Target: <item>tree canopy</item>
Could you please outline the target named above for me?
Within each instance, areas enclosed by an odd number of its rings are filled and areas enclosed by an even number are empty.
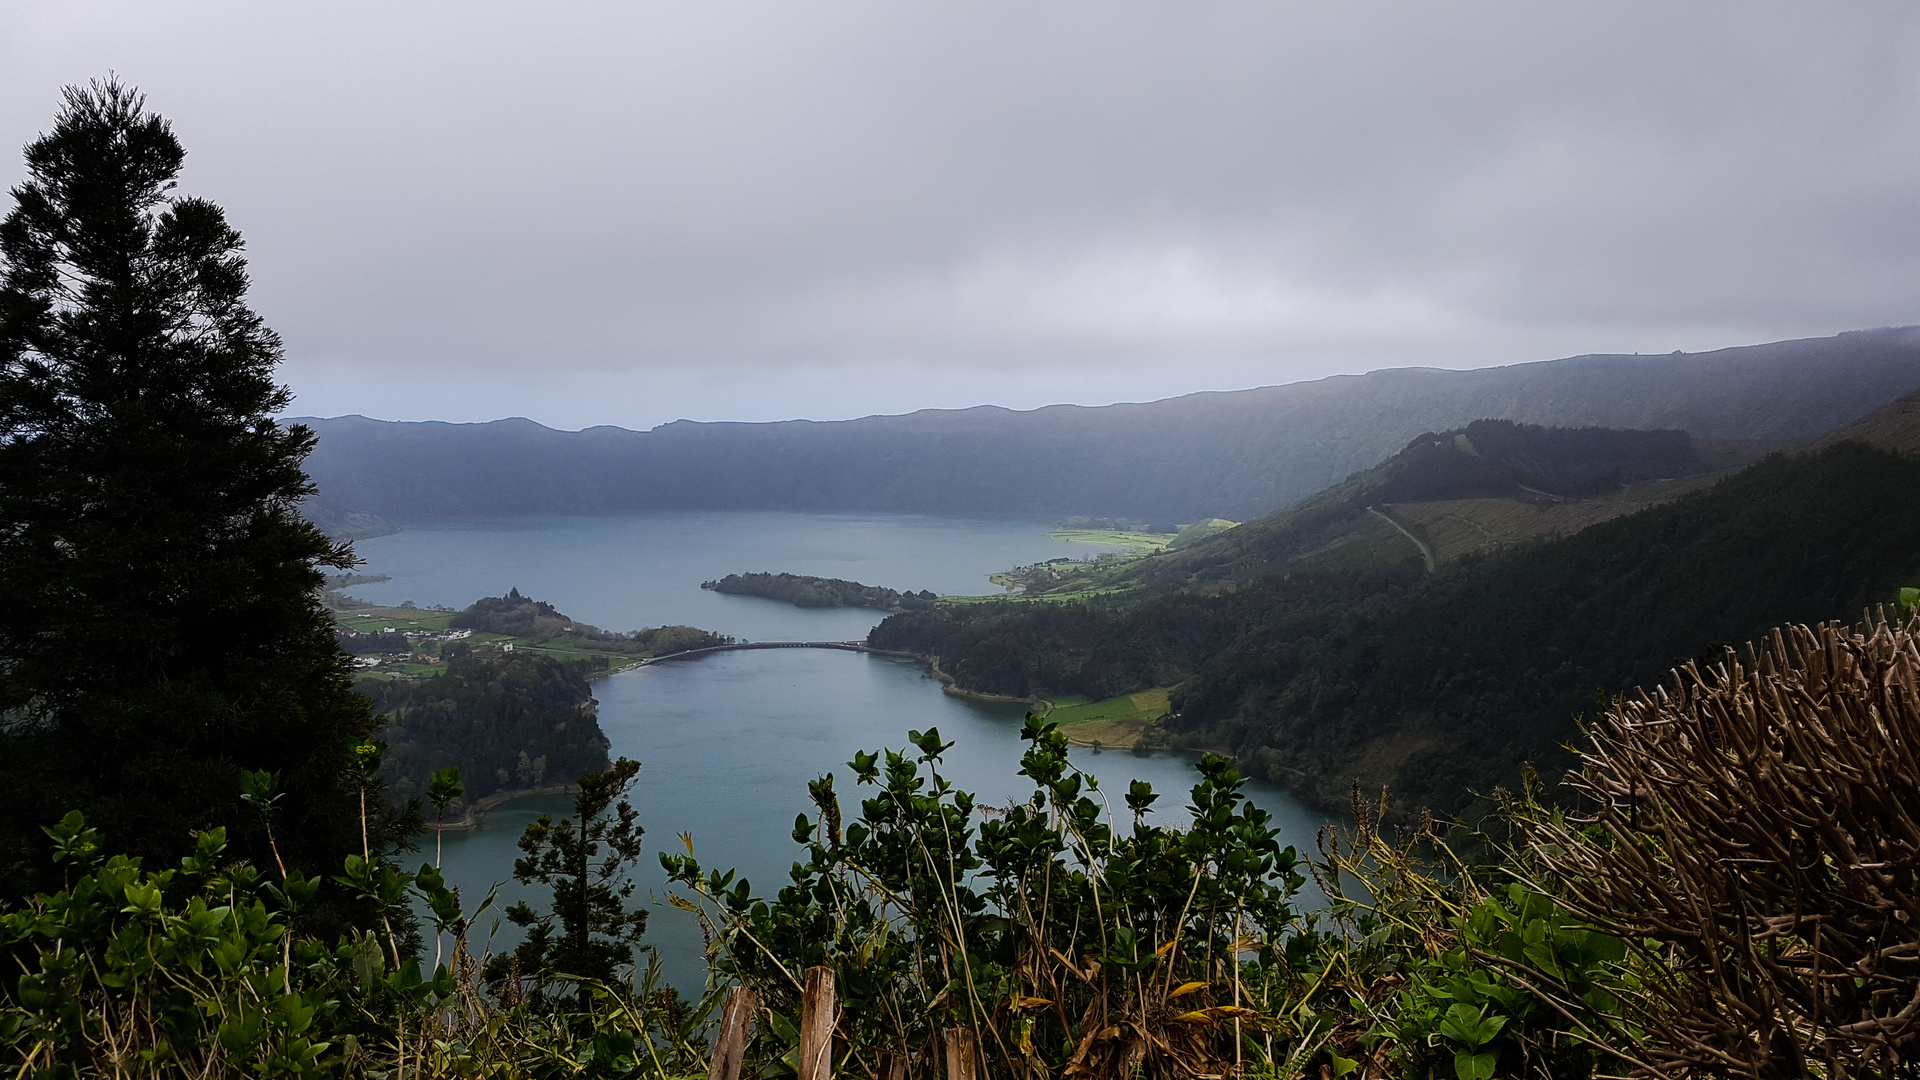
[[[69,89],[53,129],[26,148],[27,174],[0,229],[0,597],[0,878],[9,890],[34,887],[44,845],[41,828],[77,807],[135,853],[173,859],[192,849],[191,830],[240,821],[238,775],[246,770],[279,776],[282,853],[289,865],[329,869],[363,846],[356,752],[377,729],[319,599],[324,567],[350,567],[353,556],[300,518],[299,504],[313,489],[301,467],[315,440],[306,427],[275,425],[291,394],[273,379],[282,343],[248,306],[243,241],[215,203],[173,193],[185,153],[170,127],[134,90],[111,80]],[[267,865],[265,837],[234,829],[233,851]],[[376,821],[369,845],[391,836]]]

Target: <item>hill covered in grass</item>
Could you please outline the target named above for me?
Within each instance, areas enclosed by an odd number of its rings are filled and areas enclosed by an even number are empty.
[[[1920,577],[1920,458],[1848,440],[1805,453],[1778,456],[1660,503],[1561,536],[1454,560],[1427,574],[1410,544],[1400,560],[1221,562],[1237,575],[1195,585],[1191,573],[1158,590],[1094,604],[988,605],[893,617],[873,631],[872,644],[934,655],[963,688],[1010,694],[1074,693],[1096,699],[1172,685],[1171,712],[1153,736],[1168,744],[1228,748],[1250,768],[1324,804],[1340,804],[1353,780],[1392,787],[1400,805],[1457,809],[1470,792],[1514,781],[1526,760],[1553,776],[1571,758],[1564,748],[1600,696],[1654,680],[1671,667],[1782,623],[1854,618]],[[1348,489],[1307,512],[1324,514],[1365,501],[1365,492]],[[1217,546],[1260,533],[1252,522],[1209,542]],[[1301,513],[1290,524],[1296,538],[1314,526]]]
[[[1523,761],[1534,761],[1551,777],[1573,760],[1562,744],[1577,741],[1576,715],[1593,713],[1598,697],[1656,681],[1665,670],[1698,656],[1717,660],[1719,645],[1753,639],[1776,623],[1855,619],[1868,606],[1891,602],[1900,586],[1920,579],[1920,461],[1850,441],[1808,455],[1775,457],[1699,492],[1501,557],[1470,560],[1394,596],[1382,594],[1309,632],[1268,619],[1256,619],[1176,690],[1169,732],[1232,748],[1265,771],[1326,802],[1343,796],[1350,778],[1392,786],[1406,805],[1457,806],[1464,792],[1513,782]]]
[[[1117,565],[1089,565],[1028,588],[1030,597],[1096,590],[1156,594],[1179,589],[1217,591],[1270,574],[1384,568],[1412,559],[1456,557],[1586,525],[1674,496],[1697,485],[1678,478],[1701,476],[1728,457],[1724,447],[1707,450],[1686,432],[1551,428],[1481,419],[1454,431],[1421,434],[1394,456],[1288,508],[1246,524],[1195,537],[1154,556]],[[1468,526],[1461,536],[1448,533],[1449,524]]]

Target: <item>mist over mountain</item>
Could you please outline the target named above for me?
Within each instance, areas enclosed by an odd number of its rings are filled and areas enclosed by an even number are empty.
[[[679,421],[641,432],[606,426],[568,433],[519,418],[479,424],[385,422],[358,416],[301,420],[321,436],[306,466],[320,488],[308,511],[324,526],[376,518],[400,525],[452,519],[553,514],[609,514],[644,509],[766,509],[1121,516],[1161,522],[1253,518],[1296,501],[1386,459],[1418,436],[1488,418],[1551,426],[1686,430],[1696,439],[1791,444],[1851,422],[1920,387],[1920,327],[1907,326],[1690,354],[1585,356],[1469,371],[1405,368],[1241,391],[1200,393],[1148,403],[1089,407],[1062,405],[1021,412],[990,406],[831,422],[709,423]]]

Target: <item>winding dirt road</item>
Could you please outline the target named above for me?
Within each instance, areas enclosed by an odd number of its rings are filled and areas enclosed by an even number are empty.
[[[1367,510],[1391,525],[1409,540],[1416,545],[1424,561],[1426,572],[1433,572],[1436,568],[1436,560],[1427,545],[1391,516],[1373,506],[1369,506]]]

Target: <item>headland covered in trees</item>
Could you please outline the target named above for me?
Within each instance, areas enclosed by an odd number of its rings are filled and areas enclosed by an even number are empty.
[[[733,643],[733,638],[686,626],[666,626],[625,633],[609,632],[572,619],[551,605],[510,589],[501,596],[481,598],[460,612],[377,607],[334,592],[330,596],[342,649],[360,659],[354,686],[386,720],[382,736],[388,747],[378,773],[396,799],[424,799],[434,774],[453,767],[463,778],[463,792],[441,808],[440,820],[468,824],[475,807],[521,794],[566,792],[581,773],[608,767],[608,741],[599,726],[590,681],[649,659]]]
[[[931,610],[937,597],[930,591],[901,591],[842,579],[780,573],[731,574],[701,583],[701,588],[731,595],[755,596],[789,603],[802,608],[853,607],[885,611]]]
[[[1058,724],[1030,715],[1020,734],[1028,798],[990,809],[944,774],[953,745],[928,728],[808,782],[787,883],[760,889],[684,839],[660,854],[676,906],[699,918],[711,951],[698,999],[658,981],[631,875],[645,832],[629,797],[640,763],[605,757],[585,679],[625,658],[719,639],[684,626],[611,635],[512,590],[461,611],[359,608],[325,591],[354,555],[302,517],[313,431],[277,423],[279,342],[248,307],[240,239],[215,204],[173,192],[185,151],[139,95],[114,80],[70,89],[0,232],[0,760],[0,1053],[20,1077],[493,1076],[903,1078],[1513,1077],[1902,1076],[1920,1059],[1915,926],[1920,925],[1920,615],[1895,607],[1920,594],[1920,397],[1865,414],[1814,388],[1775,438],[1829,409],[1826,437],[1749,463],[1766,439],[1713,448],[1690,423],[1575,431],[1472,416],[1413,436],[1392,459],[1243,525],[1090,565],[1011,600],[897,612],[870,638],[931,656],[965,686],[1075,689],[1163,714],[1146,739],[1229,750],[1199,758],[1184,824],[1152,816],[1163,794],[1140,782],[1110,793],[1075,765]],[[483,934],[495,896],[465,895],[409,844],[470,793],[579,769],[571,813],[529,825],[511,875],[533,894],[502,912],[525,936],[496,955]],[[1352,778],[1352,825],[1303,853],[1244,797],[1250,768],[1327,797],[1332,777]],[[1904,339],[1882,333],[1831,371],[1899,353]],[[1718,390],[1673,404],[1680,412],[1732,400]],[[1779,357],[1749,355],[1763,390]]]

